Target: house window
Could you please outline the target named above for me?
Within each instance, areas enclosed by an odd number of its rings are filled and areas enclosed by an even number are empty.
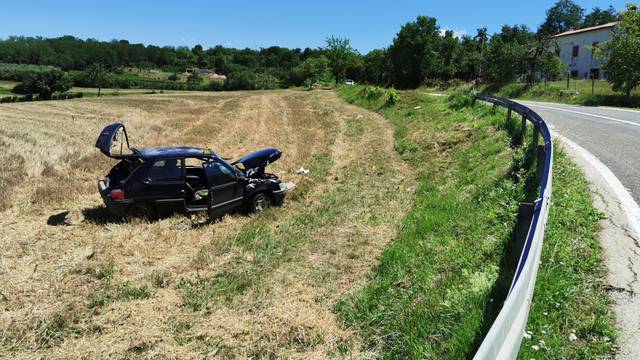
[[[579,53],[579,46],[577,45],[575,46],[573,46],[572,53],[572,57],[578,57]]]

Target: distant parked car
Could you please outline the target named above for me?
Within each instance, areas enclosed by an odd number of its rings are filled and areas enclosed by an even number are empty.
[[[349,79],[348,78],[345,82],[345,85],[350,86],[355,85],[355,82],[353,80]]]
[[[206,211],[213,217],[218,217],[235,210],[243,210],[252,214],[258,213],[274,205],[279,206],[283,204],[286,195],[293,184],[281,182],[277,176],[265,172],[266,166],[280,158],[282,154],[280,150],[273,148],[257,151],[234,162],[229,163],[208,149],[189,147],[159,147],[147,149],[130,148],[127,133],[123,124],[115,123],[104,127],[97,140],[96,147],[107,156],[120,160],[111,170],[106,177],[98,182],[98,188],[106,206],[113,214],[131,219],[140,218],[152,221],[162,214],[175,211],[188,213]]]

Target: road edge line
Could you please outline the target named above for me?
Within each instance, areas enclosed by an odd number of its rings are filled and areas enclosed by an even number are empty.
[[[593,166],[606,182],[618,199],[619,202],[626,215],[628,221],[636,236],[640,239],[640,207],[635,201],[629,192],[611,170],[594,155],[582,147],[571,140],[551,129],[552,137],[558,139],[563,143],[571,148]]]

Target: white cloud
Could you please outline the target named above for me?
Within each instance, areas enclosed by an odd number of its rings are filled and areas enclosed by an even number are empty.
[[[457,29],[441,28],[440,31],[441,36],[444,36],[446,31],[453,31],[454,38],[455,37],[460,38],[465,35],[467,34],[467,33],[466,29]]]

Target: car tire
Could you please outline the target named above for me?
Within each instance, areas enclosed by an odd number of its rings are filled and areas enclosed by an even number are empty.
[[[257,194],[252,197],[249,203],[248,212],[251,215],[256,215],[260,213],[265,210],[269,209],[271,206],[271,199],[266,193],[262,192]]]
[[[156,212],[153,206],[149,204],[145,203],[139,204],[134,204],[128,207],[126,211],[126,220],[131,223],[138,223],[151,222],[156,220],[157,216]]]

